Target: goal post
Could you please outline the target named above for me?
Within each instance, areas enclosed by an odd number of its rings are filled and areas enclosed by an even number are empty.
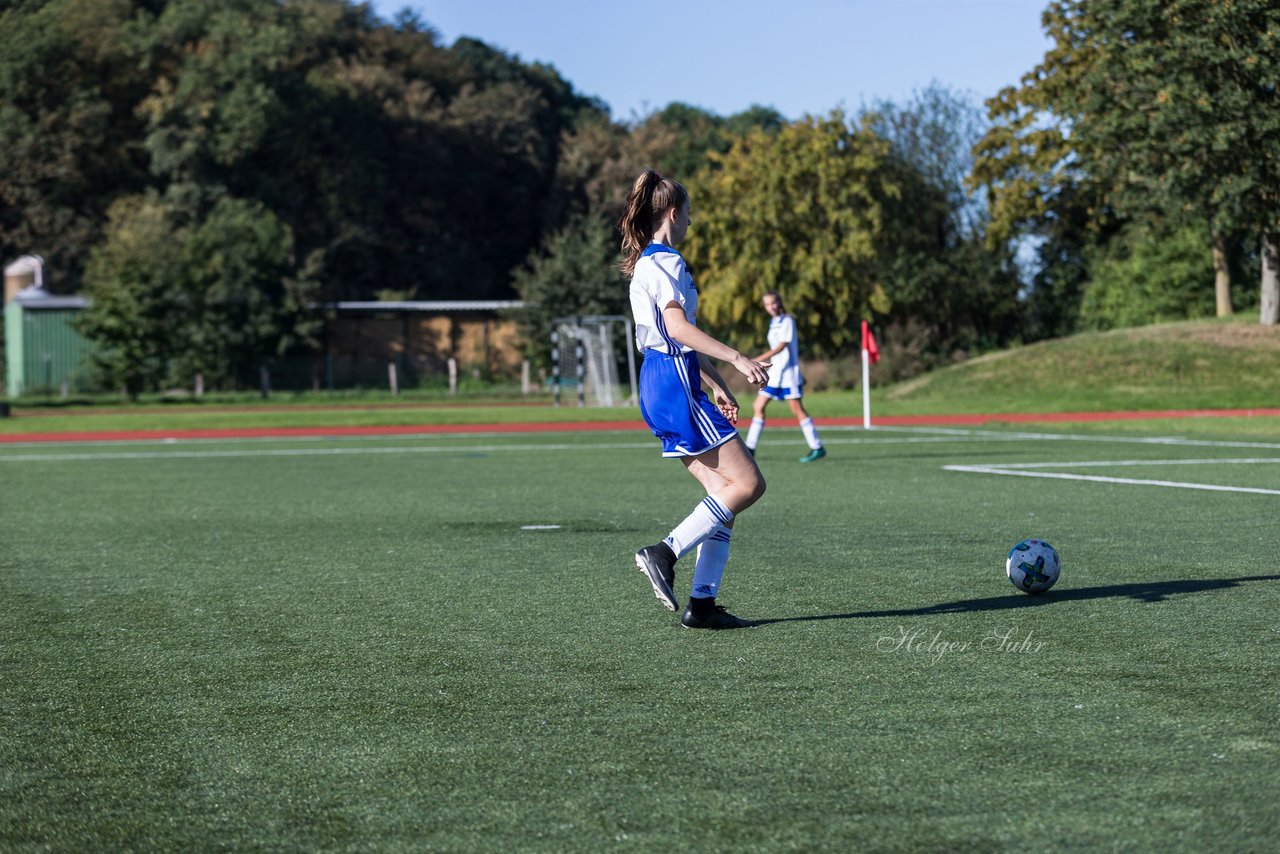
[[[613,406],[638,404],[637,379],[631,318],[620,315],[586,315],[556,318],[552,325],[552,382],[556,405],[560,405],[563,393],[568,389],[576,394],[578,405]]]

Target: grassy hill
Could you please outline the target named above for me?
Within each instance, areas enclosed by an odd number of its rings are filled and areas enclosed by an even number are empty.
[[[884,389],[879,396],[879,411],[886,414],[1065,411],[1127,409],[1280,407],[1280,327],[1263,327],[1250,317],[1183,322],[1079,335],[1037,343],[979,357]]]

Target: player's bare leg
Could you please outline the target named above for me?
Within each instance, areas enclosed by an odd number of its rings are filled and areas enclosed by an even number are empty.
[[[697,479],[709,496],[713,496],[736,514],[750,507],[764,494],[766,485],[762,474],[754,459],[740,439],[735,439],[695,457],[681,458],[690,473]],[[731,520],[726,527],[733,527]]]

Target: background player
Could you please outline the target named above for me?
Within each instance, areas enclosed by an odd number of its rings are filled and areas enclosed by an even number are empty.
[[[798,340],[794,318],[786,313],[780,295],[773,290],[762,296],[764,308],[771,318],[768,333],[769,349],[756,359],[760,362],[771,362],[767,384],[759,392],[754,403],[753,417],[745,443],[753,457],[765,424],[765,410],[770,400],[786,400],[797,419],[810,450],[799,462],[807,463],[822,459],[826,454],[813,421],[801,403],[804,381],[801,373],[798,352]]]

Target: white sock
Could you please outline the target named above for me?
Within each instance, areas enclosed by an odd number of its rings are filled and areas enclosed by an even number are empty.
[[[694,509],[665,539],[678,558],[682,557],[701,543],[719,527],[728,523],[734,518],[734,514],[721,502],[712,496],[707,496]]]
[[[811,417],[805,419],[800,422],[800,426],[807,442],[810,448],[815,450],[821,448],[822,444],[818,436],[815,425]]]
[[[716,530],[698,546],[696,566],[693,575],[691,596],[696,598],[715,597],[729,556],[731,528],[719,525]]]
[[[760,435],[765,425],[764,419],[758,418],[753,418],[746,438],[745,443],[748,448],[753,450],[757,447]]]

